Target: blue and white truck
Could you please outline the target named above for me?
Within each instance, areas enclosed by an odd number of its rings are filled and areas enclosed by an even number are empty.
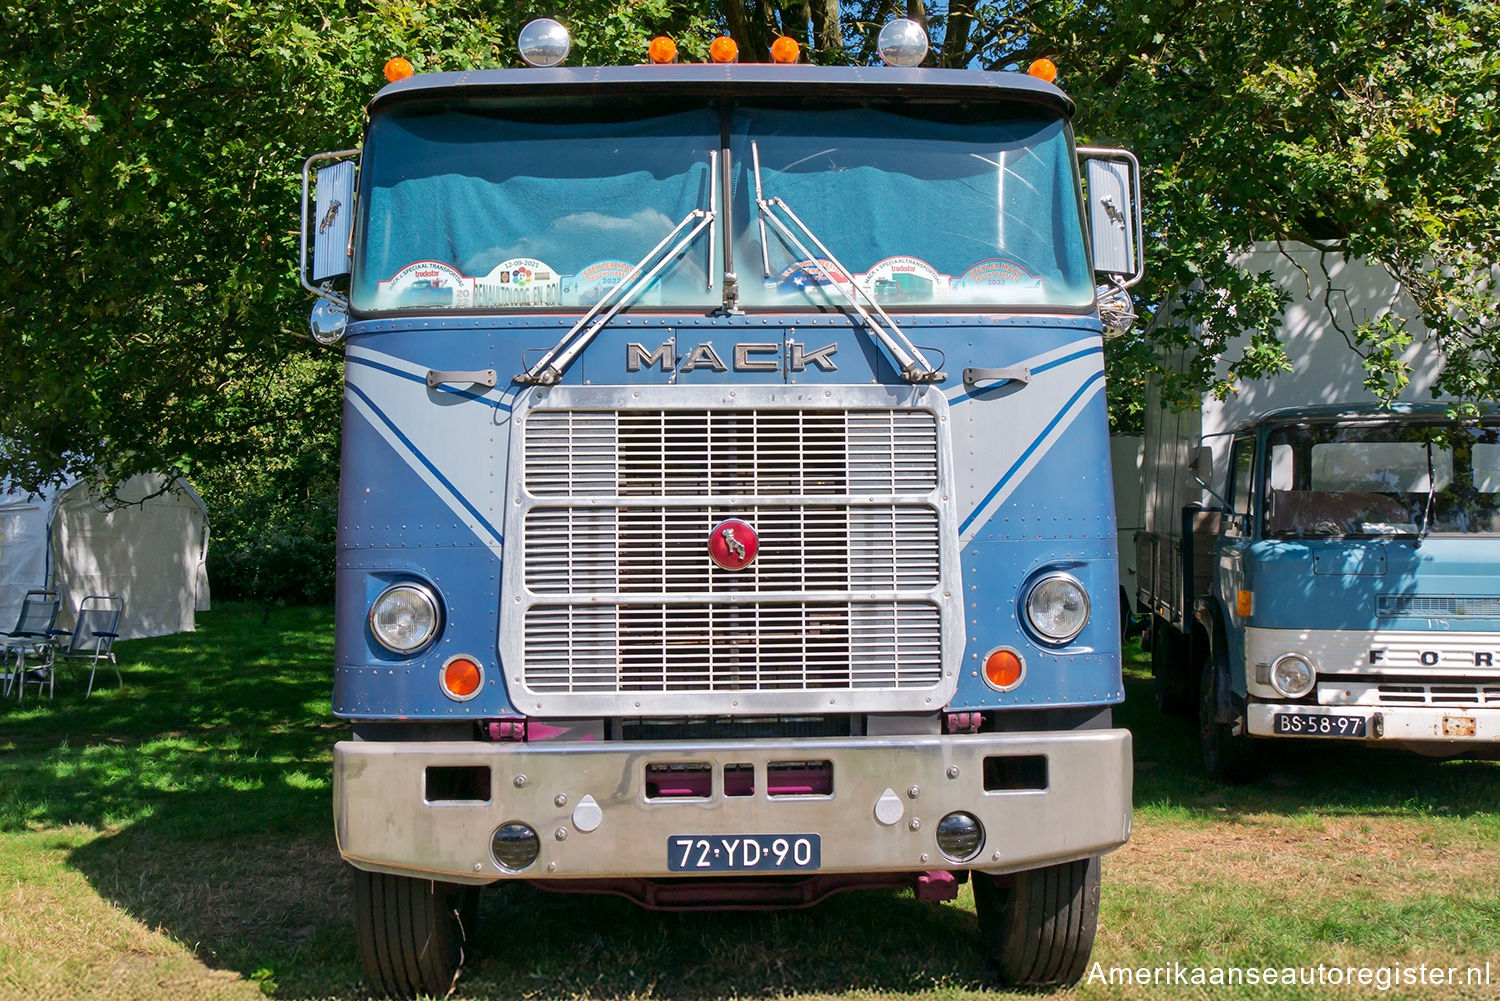
[[[304,284],[315,293],[314,336],[343,346],[346,365],[333,710],[352,730],[333,752],[338,849],[354,869],[358,940],[371,985],[393,995],[450,990],[472,931],[476,887],[518,879],[558,892],[607,892],[658,908],[806,906],[842,889],[889,886],[941,901],[973,883],[982,947],[1010,984],[1071,984],[1085,969],[1097,921],[1101,856],[1126,842],[1131,824],[1131,740],[1110,718],[1123,693],[1102,336],[1140,267],[1138,169],[1127,152],[1076,148],[1070,98],[1047,80],[1016,73],[732,64],[566,68],[564,30],[548,21],[521,33],[528,69],[401,75],[373,97],[361,147],[310,158],[304,172]]]
[[[1389,311],[1414,316],[1413,304],[1381,268],[1307,245],[1257,246],[1238,263],[1251,273],[1273,272],[1292,296],[1281,330],[1292,371],[1244,383],[1238,396],[1177,412],[1149,393],[1143,477],[1144,529],[1137,534],[1138,609],[1151,617],[1151,658],[1158,705],[1165,711],[1197,717],[1203,762],[1210,774],[1231,782],[1255,776],[1266,741],[1305,738],[1397,747],[1439,757],[1494,757],[1500,745],[1500,416],[1489,407],[1457,420],[1449,404],[1430,399],[1441,360],[1420,329],[1406,357],[1413,374],[1400,402],[1382,407],[1363,389],[1364,367],[1350,347],[1354,327]]]

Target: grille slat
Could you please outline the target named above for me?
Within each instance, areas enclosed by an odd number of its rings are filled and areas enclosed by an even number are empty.
[[[875,407],[847,410],[776,408],[595,410],[547,407],[524,414],[522,460],[520,657],[525,688],[538,697],[600,694],[781,693],[880,691],[927,693],[943,684],[943,609],[935,593],[942,583],[943,518],[937,498],[940,447],[936,414],[930,409]],[[745,519],[757,529],[761,551],[752,566],[735,574],[717,569],[706,556],[711,529],[727,518]]]
[[[1382,617],[1496,618],[1500,618],[1500,596],[1428,595],[1383,595],[1378,600],[1378,614]]]

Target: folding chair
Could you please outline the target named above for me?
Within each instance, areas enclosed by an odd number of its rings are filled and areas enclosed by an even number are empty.
[[[56,591],[39,587],[26,593],[15,627],[8,632],[0,635],[0,665],[8,665],[3,674],[5,683],[4,696],[8,696],[13,686],[17,689],[18,701],[24,696],[24,684],[29,673],[39,677],[38,685],[51,682],[51,639],[61,600]],[[27,669],[26,660],[27,654],[35,654],[43,657],[43,667]]]
[[[123,680],[111,648],[118,635],[118,626],[123,610],[123,599],[117,596],[90,595],[81,602],[74,628],[69,634],[66,630],[51,630],[54,637],[69,636],[68,641],[55,647],[52,659],[63,661],[76,674],[75,664],[87,660],[90,666],[89,679],[85,697],[90,696],[99,661],[107,660],[116,672],[119,685],[123,689]]]

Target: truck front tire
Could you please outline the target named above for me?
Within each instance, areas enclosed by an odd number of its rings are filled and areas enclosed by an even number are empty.
[[[1085,971],[1096,933],[1100,895],[1100,858],[1096,857],[1003,876],[974,872],[972,881],[982,947],[1004,984],[1026,988],[1054,988],[1074,985]]]
[[[362,963],[368,983],[376,993],[405,998],[421,994],[443,997],[452,991],[464,958],[464,944],[472,929],[477,893],[471,888],[423,879],[354,870],[356,925]]]
[[[1200,747],[1203,764],[1210,777],[1228,784],[1243,784],[1257,775],[1257,755],[1249,737],[1243,734],[1235,735],[1230,724],[1219,722],[1216,717],[1220,691],[1228,682],[1228,666],[1221,664],[1222,656],[1217,652],[1204,663],[1200,685],[1199,718]]]
[[[1196,706],[1192,682],[1193,673],[1189,664],[1190,641],[1163,618],[1153,615],[1151,625],[1151,665],[1154,695],[1158,709],[1165,714],[1190,718]]]

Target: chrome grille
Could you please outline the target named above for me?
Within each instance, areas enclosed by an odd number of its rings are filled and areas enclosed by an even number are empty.
[[[931,687],[941,680],[941,642],[939,612],[935,605],[911,602],[777,602],[749,604],[661,604],[534,606],[526,615],[528,688],[537,693],[588,693],[757,692]]]
[[[1402,595],[1387,595],[1379,597],[1378,614],[1383,617],[1500,618],[1500,596],[1486,596],[1441,595],[1433,596]]]
[[[1339,680],[1319,683],[1318,700],[1320,704],[1333,706],[1352,705],[1457,707],[1500,706],[1500,683],[1478,684],[1466,681],[1444,681],[1422,682],[1418,681],[1382,682]]]
[[[847,387],[819,395],[849,403],[849,409],[805,406],[782,386],[714,390],[711,406],[668,406],[709,392],[678,387],[552,389],[544,402],[518,412],[511,467],[523,472],[509,507],[502,657],[533,711],[568,713],[670,713],[929,709],[952,692],[961,642],[955,574],[956,518],[942,485],[949,462],[939,426],[947,404],[935,390],[915,389],[907,406],[890,406],[888,391],[878,387]],[[712,565],[707,544],[713,526],[731,517],[748,521],[759,535],[759,556],[745,571],[729,572]]]

